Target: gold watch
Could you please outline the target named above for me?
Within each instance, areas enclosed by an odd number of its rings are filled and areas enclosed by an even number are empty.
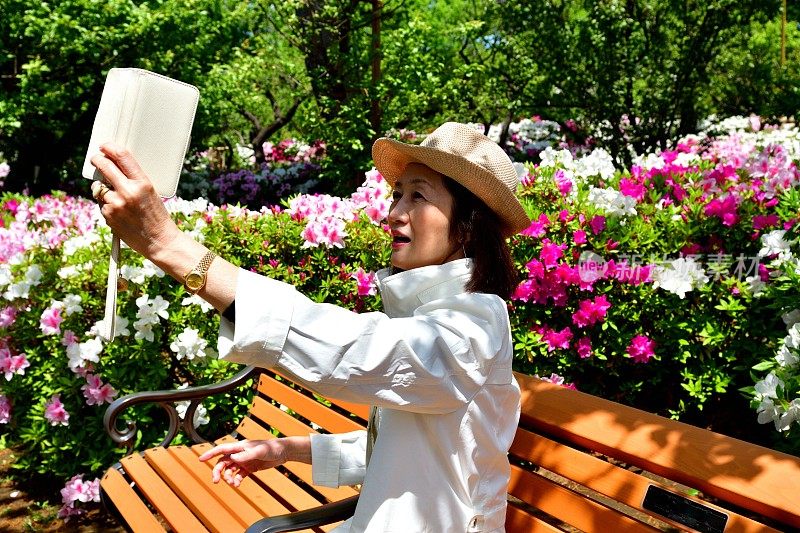
[[[196,267],[184,276],[184,286],[189,293],[195,294],[202,289],[205,284],[208,270],[212,262],[217,255],[213,251],[208,251],[203,257]]]

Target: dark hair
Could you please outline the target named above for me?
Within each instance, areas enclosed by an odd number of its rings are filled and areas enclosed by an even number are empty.
[[[519,281],[503,231],[501,222],[495,213],[480,199],[458,182],[450,178],[443,177],[443,183],[454,199],[450,228],[450,239],[462,245],[466,256],[472,258],[474,267],[472,276],[466,287],[467,291],[495,294],[505,299],[509,298],[516,288]]]

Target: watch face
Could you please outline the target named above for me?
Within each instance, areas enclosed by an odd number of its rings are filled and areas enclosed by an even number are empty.
[[[203,287],[204,276],[196,272],[192,272],[187,275],[185,279],[185,283],[186,287],[193,291],[196,291]]]

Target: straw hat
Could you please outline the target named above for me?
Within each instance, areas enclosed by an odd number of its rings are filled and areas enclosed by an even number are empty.
[[[517,173],[510,159],[500,146],[471,127],[460,123],[448,122],[436,129],[419,145],[413,145],[386,138],[380,138],[373,143],[372,153],[375,166],[392,187],[409,163],[420,163],[460,183],[479,198],[498,215],[503,225],[504,235],[510,236],[528,227],[530,220],[515,194],[519,181]]]

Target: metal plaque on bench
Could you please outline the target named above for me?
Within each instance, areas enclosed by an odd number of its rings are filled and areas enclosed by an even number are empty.
[[[641,508],[651,511],[671,520],[677,522],[701,533],[723,533],[729,516],[724,513],[678,494],[650,484],[647,491]]]

